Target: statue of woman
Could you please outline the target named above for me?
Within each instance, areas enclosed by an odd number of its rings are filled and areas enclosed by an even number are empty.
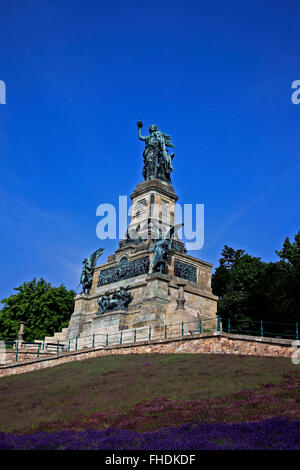
[[[141,131],[143,124],[141,121],[137,121],[138,133],[138,138],[145,142],[145,148],[143,154],[144,161],[143,176],[145,180],[157,178],[171,183],[170,174],[172,170],[172,160],[174,156],[174,152],[170,155],[166,147],[174,147],[171,141],[171,137],[160,131],[156,125],[152,124],[149,128],[149,136],[142,136]]]

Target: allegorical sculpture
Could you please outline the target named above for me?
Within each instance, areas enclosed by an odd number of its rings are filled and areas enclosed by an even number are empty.
[[[137,259],[129,260],[125,257],[122,258],[117,265],[104,269],[100,272],[98,282],[98,288],[121,280],[130,279],[139,276],[143,274],[148,274],[149,270],[149,256],[144,256]]]
[[[179,225],[172,226],[163,239],[161,230],[158,230],[158,239],[153,247],[148,252],[154,252],[152,262],[152,270],[151,274],[158,272],[162,273],[166,270],[167,262],[167,257],[172,245],[172,240],[175,233],[179,228],[183,226],[183,224],[177,224]]]
[[[133,298],[132,293],[127,291],[128,287],[120,287],[119,291],[115,291],[111,294],[105,292],[103,296],[98,300],[98,314],[102,314],[109,310],[127,310],[129,304]]]
[[[93,275],[93,271],[96,265],[96,263],[99,257],[100,257],[104,250],[101,247],[97,250],[91,255],[83,260],[83,267],[81,273],[80,280],[80,284],[82,287],[82,292],[80,293],[88,293],[89,289],[91,288]]]
[[[171,137],[168,135],[160,131],[156,125],[152,124],[149,128],[149,136],[141,136],[141,129],[144,124],[140,121],[137,122],[138,132],[138,138],[145,142],[145,148],[143,154],[144,161],[143,176],[145,180],[157,178],[165,181],[171,183],[170,173],[172,172],[172,160],[174,157],[174,153],[169,154],[167,147],[171,147],[175,148],[171,141]]]
[[[135,229],[133,229],[127,228],[125,236],[126,240],[126,243],[133,243],[138,244],[142,242],[143,241],[141,237],[138,234],[140,229],[140,225],[139,223]]]

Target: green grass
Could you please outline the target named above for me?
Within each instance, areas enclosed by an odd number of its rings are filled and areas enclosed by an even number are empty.
[[[211,410],[215,408],[215,414],[225,420],[229,412],[223,416],[219,409],[223,410],[238,403],[243,403],[243,411],[241,415],[250,419],[261,411],[265,412],[269,399],[272,404],[272,414],[276,413],[276,406],[280,411],[284,402],[294,407],[300,397],[293,384],[300,380],[300,367],[293,365],[290,359],[280,358],[228,355],[190,354],[145,354],[141,355],[115,355],[73,362],[35,372],[0,378],[0,394],[2,404],[0,408],[0,431],[16,431],[25,432],[48,427],[45,423],[74,422],[91,424],[93,417],[98,416],[96,427],[106,427],[124,417],[125,423],[134,414],[148,418],[149,427],[144,419],[143,429],[152,429],[155,423],[155,417],[163,415],[167,416],[176,415],[175,409],[184,421],[194,416],[206,420],[214,419]],[[260,396],[254,407],[243,398],[249,396]],[[211,409],[205,405],[211,401]],[[156,403],[161,403],[161,408],[157,408]],[[132,423],[132,428],[140,425]],[[242,392],[242,399],[237,395]],[[278,384],[274,389],[271,385]]]

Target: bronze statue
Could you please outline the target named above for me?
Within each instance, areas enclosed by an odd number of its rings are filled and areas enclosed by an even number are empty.
[[[167,262],[167,255],[171,248],[172,244],[173,237],[175,233],[183,224],[178,224],[171,227],[163,239],[161,230],[158,230],[158,239],[153,247],[148,252],[154,252],[152,262],[152,270],[151,274],[158,272],[162,273],[166,270]]]
[[[149,130],[149,136],[142,136],[141,131],[143,125],[142,121],[137,121],[138,134],[138,138],[145,142],[145,148],[143,154],[144,161],[143,176],[145,180],[157,178],[165,181],[171,183],[170,173],[172,172],[172,160],[174,157],[174,153],[170,154],[168,152],[167,147],[171,147],[175,148],[171,141],[171,137],[168,135],[161,132],[155,124],[150,125]]]
[[[83,267],[81,273],[80,279],[80,283],[82,287],[82,292],[80,293],[88,293],[88,292],[91,287],[92,283],[93,271],[96,265],[96,263],[99,257],[100,257],[104,250],[101,247],[97,250],[91,255],[83,260]]]
[[[129,286],[125,287],[120,287],[119,291],[113,291],[110,295],[107,290],[103,295],[103,296],[98,299],[98,314],[102,314],[109,310],[127,310],[129,304],[133,298],[132,293],[127,291]]]
[[[106,291],[100,299],[98,299],[98,313],[104,313],[108,308],[110,304],[110,296],[107,291]]]
[[[138,234],[140,229],[140,225],[139,223],[135,229],[131,229],[128,227],[125,234],[126,243],[130,243],[139,244],[143,241],[142,239]]]

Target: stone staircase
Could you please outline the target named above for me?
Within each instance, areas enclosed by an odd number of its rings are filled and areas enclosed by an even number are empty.
[[[40,343],[44,341],[45,345],[46,343],[50,343],[57,344],[58,340],[61,343],[67,343],[67,334],[68,328],[63,328],[61,332],[57,332],[52,336],[47,336],[43,339],[45,340],[35,340],[35,343]]]

